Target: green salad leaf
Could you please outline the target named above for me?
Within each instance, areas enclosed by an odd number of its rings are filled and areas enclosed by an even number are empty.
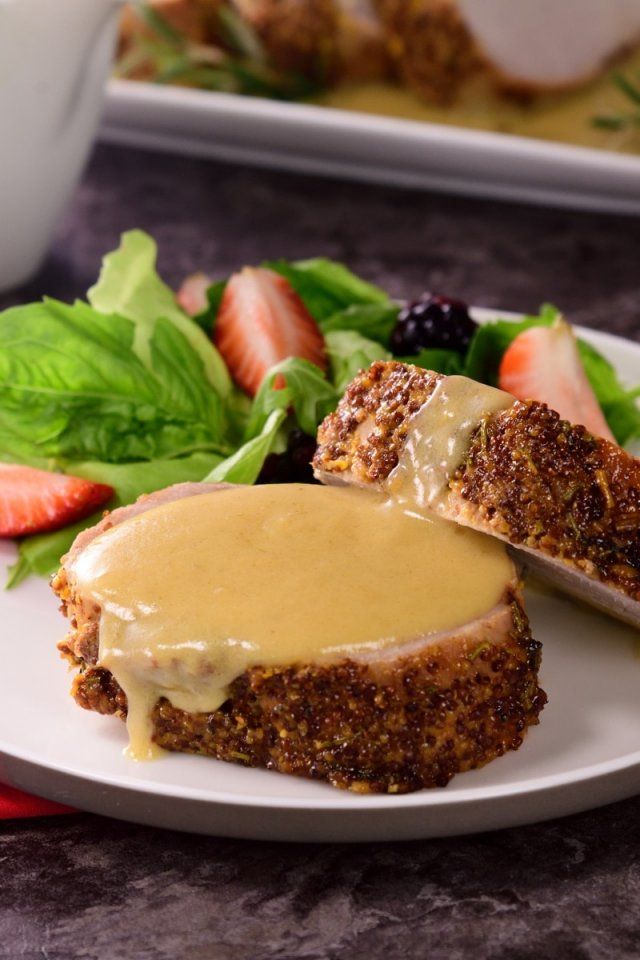
[[[151,346],[155,325],[162,319],[171,323],[199,357],[207,379],[219,397],[226,397],[232,389],[232,382],[225,364],[210,339],[178,306],[173,292],[160,278],[156,269],[157,245],[151,237],[142,231],[134,230],[122,235],[120,248],[105,256],[98,281],[88,292],[89,303],[100,313],[118,315],[135,322],[134,350],[147,366],[151,358]]]
[[[208,303],[207,307],[193,318],[194,320],[209,337],[213,334],[218,313],[227,283],[227,279],[214,282],[210,285],[207,291],[207,299]]]
[[[460,375],[464,373],[464,360],[461,354],[453,350],[436,348],[422,349],[418,355],[396,358],[404,363],[409,363],[422,368],[447,375]]]
[[[271,413],[275,410],[293,410],[298,424],[303,431],[311,436],[315,435],[318,424],[336,407],[340,394],[334,385],[328,381],[322,371],[311,362],[298,358],[289,358],[273,366],[265,377],[255,398],[245,432],[245,439],[249,440],[261,433]],[[274,389],[274,380],[284,377],[285,385],[279,389]]]
[[[354,330],[330,331],[325,337],[330,366],[330,373],[331,379],[337,391],[341,394],[359,371],[367,368],[376,360],[391,360],[391,354],[379,342],[366,338]]]
[[[23,460],[27,438],[34,456],[120,461],[183,456],[198,450],[226,453],[228,448],[226,416],[221,396],[212,389],[205,377],[203,361],[178,327],[161,317],[145,339],[142,358],[136,344],[136,324],[122,315],[102,313],[80,302],[70,305],[47,299],[43,302],[9,309],[0,314],[0,396],[1,422],[8,429],[3,452]]]
[[[26,538],[19,543],[18,552],[18,557],[15,563],[8,568],[8,575],[5,585],[5,589],[10,589],[17,586],[31,574],[46,577],[54,573],[60,564],[60,559],[70,547],[76,536],[84,529],[98,522],[101,517],[102,513],[96,513],[78,522],[51,533],[39,534]]]
[[[578,347],[585,371],[609,425],[619,444],[624,445],[640,436],[640,410],[638,403],[640,388],[628,389],[622,385],[612,364],[607,360],[589,343],[579,340]]]
[[[321,326],[323,320],[344,309],[354,305],[377,304],[389,304],[389,297],[384,291],[356,276],[344,265],[327,258],[320,257],[291,263],[284,260],[271,261],[264,264],[285,277],[298,293],[313,317]]]
[[[286,418],[286,412],[281,409],[276,409],[267,418],[259,434],[251,439],[247,440],[235,453],[219,464],[205,477],[206,482],[217,483],[225,482],[229,483],[252,484],[257,480],[266,458],[273,450],[276,444],[279,431]]]
[[[392,332],[397,320],[400,308],[398,304],[388,302],[372,304],[355,304],[339,311],[320,321],[319,326],[325,335],[335,332],[346,331],[353,331],[368,339],[376,341],[384,347],[389,347]]]
[[[497,386],[499,367],[503,354],[511,343],[521,332],[536,326],[551,326],[560,315],[560,311],[552,304],[544,304],[537,316],[525,316],[521,321],[503,320],[491,321],[480,326],[473,337],[466,356],[463,372],[465,376],[493,386]]]

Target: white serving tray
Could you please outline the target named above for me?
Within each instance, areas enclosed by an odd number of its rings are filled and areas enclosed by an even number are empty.
[[[507,135],[372,115],[306,104],[297,104],[114,79],[108,85],[101,135],[103,141],[308,173],[468,195],[625,214],[640,214],[640,157]]]

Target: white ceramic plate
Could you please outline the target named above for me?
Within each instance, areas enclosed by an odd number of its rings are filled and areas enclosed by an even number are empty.
[[[312,105],[284,103],[234,95],[112,79],[108,87],[101,136],[105,141],[290,170],[471,195],[640,215],[640,157],[514,136],[377,116]]]
[[[577,812],[640,792],[640,681],[639,634],[569,600],[538,589],[528,589],[527,604],[535,636],[543,641],[542,684],[550,698],[539,725],[528,733],[523,748],[476,771],[457,776],[448,787],[401,796],[359,796],[314,782],[187,755],[171,755],[153,763],[137,764],[122,755],[127,733],[119,720],[81,711],[68,696],[70,678],[54,647],[66,628],[46,583],[32,578],[13,591],[0,594],[0,778],[30,791],[98,813],[155,825],[216,835],[299,841],[372,841],[451,835],[523,824]],[[602,334],[581,332],[615,363],[623,377],[631,382],[640,380],[640,345]],[[11,559],[13,547],[0,547],[0,559]],[[478,312],[483,319],[493,315],[487,311]]]

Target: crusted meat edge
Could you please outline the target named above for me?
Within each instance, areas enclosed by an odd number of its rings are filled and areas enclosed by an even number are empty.
[[[357,662],[347,659],[334,664],[306,664],[277,668],[251,667],[232,683],[226,703],[216,712],[192,714],[173,707],[167,699],[158,700],[153,713],[154,740],[161,747],[320,780],[361,793],[402,793],[427,787],[444,787],[456,773],[479,767],[510,750],[519,749],[528,726],[536,724],[547,697],[537,683],[541,645],[532,638],[518,589],[510,589],[498,614],[499,640],[494,623],[426,647],[385,664]],[[98,611],[88,611],[72,596],[63,567],[52,582],[72,625],[68,636],[59,646],[64,656],[79,670],[71,691],[80,707],[126,718],[127,698],[111,674],[98,664]]]

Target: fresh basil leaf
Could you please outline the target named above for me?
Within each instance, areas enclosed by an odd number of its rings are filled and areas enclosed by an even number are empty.
[[[391,359],[391,354],[378,342],[364,337],[352,330],[328,332],[325,337],[330,366],[331,379],[337,391],[342,394],[347,386],[360,371],[367,368],[376,360],[386,360]]]
[[[517,322],[506,320],[491,321],[480,326],[473,337],[467,353],[464,369],[464,375],[470,378],[493,386],[497,385],[499,368],[504,353],[512,341],[523,331],[536,326],[551,326],[561,313],[551,304],[543,304],[539,316],[527,316]]]
[[[260,434],[270,414],[275,410],[287,410],[292,408],[300,428],[306,433],[313,437],[319,424],[329,412],[336,407],[339,397],[337,390],[326,378],[319,368],[308,361],[298,358],[288,358],[270,369],[263,381],[254,401],[245,434],[247,440]],[[274,389],[274,382],[279,375],[283,375],[286,385],[279,389]]]
[[[135,348],[136,324],[125,316],[103,314],[80,302],[70,306],[50,300],[0,312],[0,424],[6,428],[5,455],[21,460],[31,457],[56,457],[118,462],[179,456],[200,450],[228,453],[227,438],[228,426],[222,399],[207,383],[201,358],[176,326],[164,318],[157,320],[144,347],[144,361]]]
[[[464,359],[457,351],[445,349],[430,348],[432,349],[422,349],[418,355],[397,358],[401,362],[410,364],[443,374],[448,375],[459,375],[463,373],[464,369]]]
[[[156,269],[157,247],[155,241],[143,231],[133,230],[122,235],[120,247],[105,256],[98,282],[88,291],[88,300],[95,310],[105,314],[116,314],[135,322],[136,327],[134,349],[144,363],[148,363],[155,324],[162,318],[172,324],[199,357],[206,377],[213,389],[223,398],[231,391],[231,380],[225,364],[210,340],[199,326],[181,310],[176,301],[174,293],[160,278]]]
[[[243,484],[253,484],[257,479],[267,456],[274,450],[278,437],[278,433],[286,417],[286,410],[274,410],[268,417],[258,435],[247,441],[232,455],[215,467],[205,478],[206,482],[215,483],[225,482]]]
[[[325,335],[335,331],[354,331],[371,340],[375,340],[385,347],[389,347],[391,335],[396,323],[400,307],[393,302],[375,304],[354,304],[320,321],[319,325]]]
[[[124,504],[132,503],[140,496],[177,483],[192,481],[201,481],[222,459],[215,454],[197,453],[185,458],[117,464],[97,461],[71,462],[64,463],[65,473],[113,486],[115,494],[109,505],[111,509]],[[14,586],[31,573],[45,576],[55,572],[59,564],[61,556],[68,551],[77,534],[100,520],[103,512],[99,512],[73,525],[60,530],[28,537],[20,541],[18,561],[10,570],[7,588]]]
[[[56,468],[55,458],[47,457],[39,454],[34,446],[28,421],[17,423],[15,414],[9,409],[2,406],[2,388],[0,385],[0,462],[19,463],[45,470],[52,470]]]

